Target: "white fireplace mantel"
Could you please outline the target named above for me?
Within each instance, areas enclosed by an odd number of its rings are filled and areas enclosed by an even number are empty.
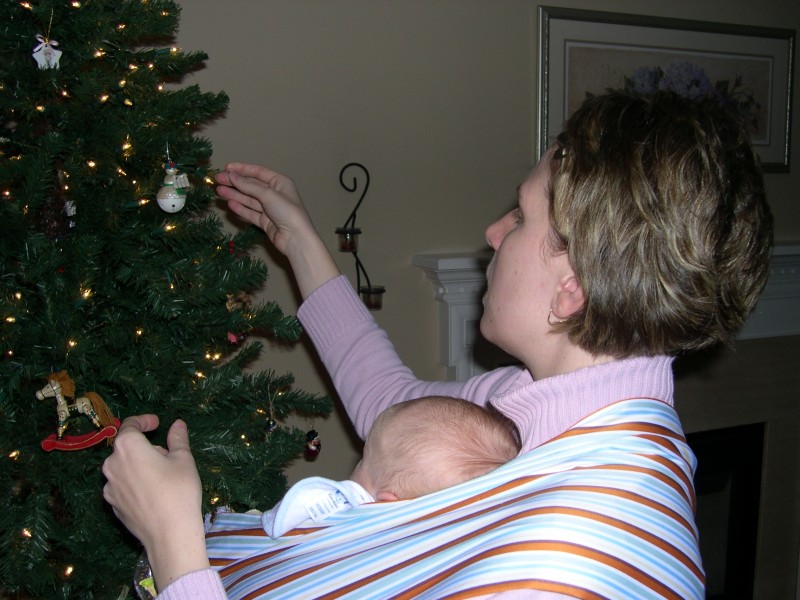
[[[435,297],[439,304],[439,331],[440,361],[447,369],[448,378],[462,380],[486,370],[475,362],[473,350],[479,335],[479,322],[482,310],[481,300],[485,284],[485,270],[491,257],[490,253],[459,253],[455,254],[420,254],[412,256],[412,264],[422,269],[433,284]],[[755,310],[748,319],[738,336],[741,340],[793,335],[800,335],[800,245],[777,245],[773,252],[769,280]]]

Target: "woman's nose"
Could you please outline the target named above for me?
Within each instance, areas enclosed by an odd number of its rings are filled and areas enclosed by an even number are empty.
[[[506,228],[504,225],[505,217],[504,217],[487,226],[485,237],[488,244],[491,247],[496,251],[499,247],[506,234]]]

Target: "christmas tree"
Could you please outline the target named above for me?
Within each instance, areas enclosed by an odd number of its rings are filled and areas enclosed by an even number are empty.
[[[330,411],[330,400],[295,389],[292,375],[247,369],[263,350],[256,334],[282,344],[298,340],[299,323],[273,303],[253,300],[268,278],[265,265],[247,255],[259,234],[252,228],[228,235],[214,211],[209,141],[197,134],[201,126],[223,115],[228,100],[224,93],[203,93],[195,86],[180,87],[181,77],[202,66],[206,54],[173,49],[180,8],[170,0],[13,0],[0,3],[0,408],[0,488],[5,496],[0,518],[0,596],[48,598],[132,598],[131,583],[140,548],[103,501],[101,464],[111,451],[117,421],[129,415],[150,412],[160,415],[163,424],[152,441],[163,446],[166,426],[179,416],[187,422],[204,489],[205,508],[266,509],[285,492],[284,467],[307,447],[307,433],[282,424],[287,414],[318,415]],[[91,414],[57,413],[57,396]]]

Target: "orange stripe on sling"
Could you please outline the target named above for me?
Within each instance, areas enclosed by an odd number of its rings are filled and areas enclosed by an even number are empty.
[[[555,440],[594,433],[628,431],[632,434],[650,434],[685,442],[685,438],[680,434],[668,428],[648,422],[640,422],[636,421],[616,424],[612,425],[606,425],[582,427],[574,427],[560,434],[545,444],[551,443]]]
[[[239,529],[229,530],[223,530],[211,532],[206,534],[206,538],[224,537],[233,533],[238,536],[266,537],[266,534],[262,526],[258,528]]]

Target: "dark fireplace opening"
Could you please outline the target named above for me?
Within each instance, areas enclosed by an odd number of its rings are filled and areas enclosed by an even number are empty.
[[[715,600],[752,599],[754,584],[765,423],[753,424],[688,434],[687,439],[698,460],[695,482],[697,501],[697,521],[700,537],[700,544],[706,575],[706,598]]]

